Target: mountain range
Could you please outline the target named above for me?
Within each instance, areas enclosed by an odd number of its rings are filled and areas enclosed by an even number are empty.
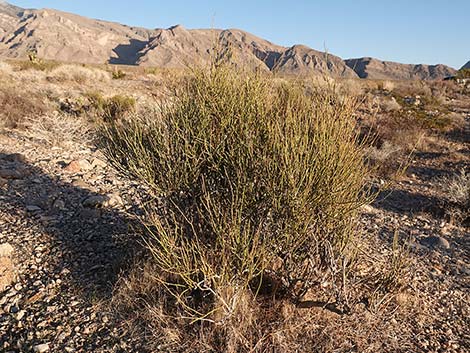
[[[128,26],[116,23],[92,19],[73,14],[51,9],[24,9],[0,1],[0,57],[21,59],[28,58],[28,53],[35,51],[39,58],[69,62],[96,64],[104,63],[172,68],[181,68],[194,64],[206,64],[210,62],[214,46],[218,47],[220,53],[237,65],[295,75],[311,73],[349,78],[390,79],[404,80],[413,79],[440,79],[456,74],[456,69],[443,65],[410,65],[383,61],[371,58],[361,58],[344,60],[337,56],[312,49],[303,45],[288,47],[277,45],[247,32],[236,29],[187,29],[180,25],[174,26],[167,29],[150,29]]]

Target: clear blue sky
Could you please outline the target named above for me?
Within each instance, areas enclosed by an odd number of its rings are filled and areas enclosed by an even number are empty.
[[[175,24],[181,24],[188,28],[240,28],[276,43],[287,46],[299,43],[321,50],[325,48],[331,53],[346,58],[370,56],[386,60],[408,63],[445,64],[458,68],[470,60],[470,0],[329,0],[318,1],[296,0],[233,0],[229,1],[203,0],[192,1],[174,0],[75,0],[71,1],[57,0],[10,0],[9,2],[18,6],[30,8],[54,8],[90,17],[150,28],[166,28]]]

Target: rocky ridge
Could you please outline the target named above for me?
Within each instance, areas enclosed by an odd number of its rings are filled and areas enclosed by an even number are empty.
[[[96,64],[110,63],[115,64],[153,66],[165,68],[181,68],[196,64],[208,64],[214,54],[214,47],[218,47],[224,57],[240,66],[289,74],[305,74],[312,73],[349,78],[418,79],[441,79],[456,71],[444,65],[408,65],[385,62],[374,59],[353,59],[344,61],[339,57],[312,49],[302,45],[295,45],[289,48],[277,45],[239,29],[187,29],[179,25],[164,29],[150,29],[131,27],[116,23],[92,19],[52,9],[24,9],[5,3],[0,3],[0,57],[19,59],[25,59],[31,51],[36,52],[39,58],[69,62]]]
[[[454,69],[444,65],[422,65],[404,64],[393,62],[383,61],[372,58],[358,58],[345,60],[346,65],[350,68],[355,71],[360,78],[379,79],[406,80],[415,80],[440,79],[454,75],[457,71]]]

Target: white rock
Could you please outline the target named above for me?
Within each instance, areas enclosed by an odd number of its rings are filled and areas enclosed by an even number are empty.
[[[50,348],[48,343],[44,343],[46,344],[42,344],[34,346],[33,349],[34,352],[39,353],[48,352]]]
[[[94,168],[98,167],[99,168],[105,168],[107,166],[106,162],[102,161],[101,159],[95,158],[94,158],[91,164],[93,167]]]
[[[6,257],[11,256],[14,250],[12,246],[8,243],[2,243],[4,244],[0,244],[0,257]]]
[[[21,321],[25,315],[26,313],[26,311],[24,310],[19,311],[16,315],[16,320]]]

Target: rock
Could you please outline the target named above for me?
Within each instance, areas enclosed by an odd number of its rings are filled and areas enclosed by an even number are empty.
[[[34,205],[27,205],[26,208],[27,211],[30,212],[35,212],[43,210],[38,206]]]
[[[9,182],[5,179],[0,177],[0,187],[1,187],[7,184]]]
[[[363,212],[370,214],[375,213],[378,211],[375,208],[370,205],[363,205],[361,208]]]
[[[74,179],[72,182],[72,186],[79,188],[85,188],[83,189],[89,188],[89,184],[84,181],[81,179]]]
[[[123,205],[123,202],[121,197],[117,194],[110,194],[112,195],[108,195],[109,200],[108,203],[109,206],[114,206]]]
[[[15,153],[11,154],[0,154],[0,159],[10,162],[17,163],[25,163],[26,161],[26,159],[24,155],[20,153]]]
[[[81,210],[79,213],[80,218],[93,221],[101,216],[101,214],[100,210],[96,209],[93,209],[88,208]]]
[[[48,343],[44,343],[46,344],[42,344],[34,346],[33,349],[34,352],[39,353],[48,352],[50,348]]]
[[[20,310],[16,315],[15,317],[17,321],[21,321],[22,320],[26,313],[26,311],[24,310]]]
[[[7,256],[4,256],[0,257],[0,292],[2,292],[9,286],[13,283],[14,279],[14,266],[12,260]]]
[[[0,245],[0,257],[10,257],[13,253],[14,250],[12,246],[8,243],[4,243]]]
[[[85,207],[92,208],[102,207],[106,207],[110,199],[108,196],[102,195],[95,195],[89,197],[83,201],[82,205]]]
[[[93,169],[93,166],[85,159],[81,159],[83,160],[75,160],[69,163],[64,169],[66,172],[73,173],[78,173],[82,171],[89,171]]]
[[[17,169],[0,169],[0,178],[7,179],[21,179],[25,177],[25,173]]]
[[[432,236],[422,240],[422,242],[423,244],[433,248],[450,249],[450,244],[445,238],[438,236]]]
[[[53,203],[53,208],[60,210],[64,210],[66,209],[64,200],[58,199]]]
[[[107,165],[107,163],[98,158],[94,158],[91,164],[93,168],[105,168]]]

